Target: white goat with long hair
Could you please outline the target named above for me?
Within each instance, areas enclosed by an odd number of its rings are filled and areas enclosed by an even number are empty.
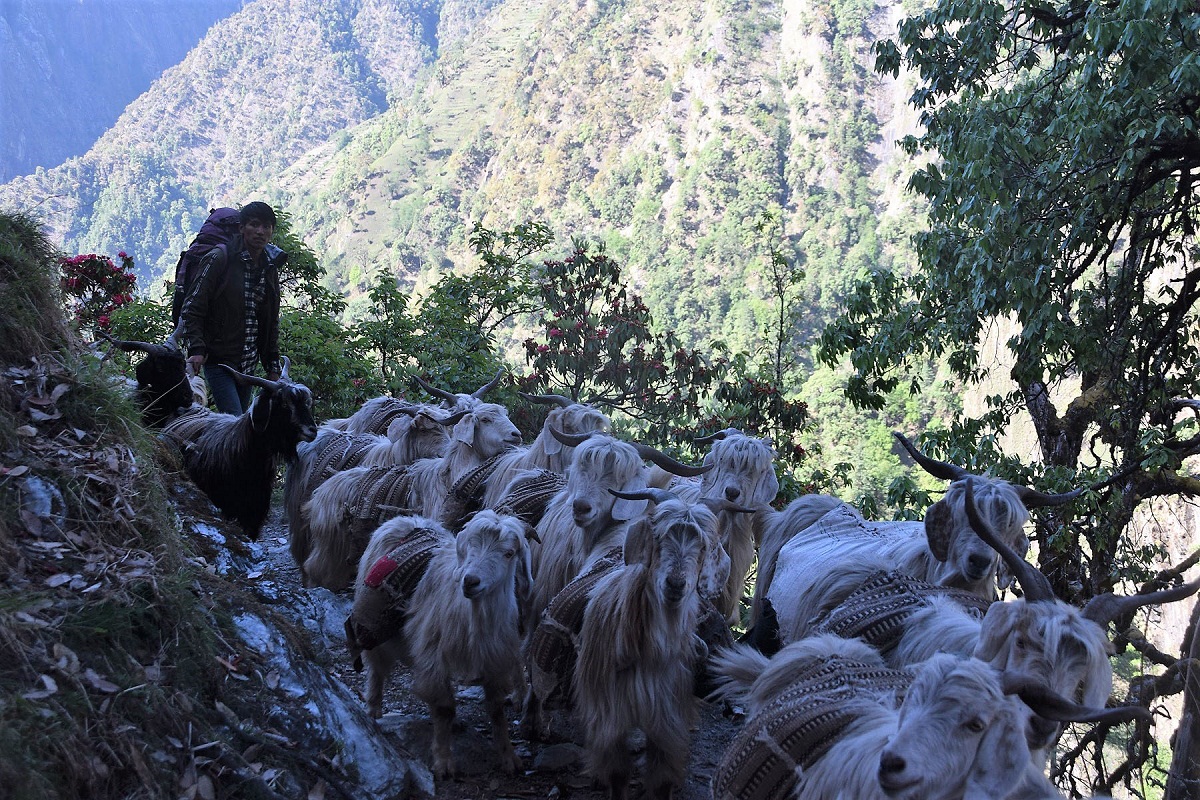
[[[551,427],[552,436],[574,450],[566,486],[550,500],[536,530],[541,545],[535,549],[533,564],[535,582],[530,611],[531,630],[542,611],[559,591],[586,568],[591,561],[623,543],[628,522],[645,514],[648,499],[626,499],[613,494],[613,490],[627,494],[647,488],[644,458],[675,474],[699,474],[705,470],[674,461],[655,449],[638,443],[626,443],[602,433],[567,434]]]
[[[996,549],[1023,590],[1023,599],[991,603],[982,619],[964,610],[962,606],[947,599],[932,597],[902,622],[902,632],[894,647],[884,653],[890,664],[898,666],[922,662],[940,651],[978,658],[1001,670],[1016,670],[1032,675],[1062,697],[1079,697],[1084,705],[1099,706],[1107,700],[1112,690],[1111,645],[1106,632],[1109,622],[1143,606],[1185,599],[1200,590],[1200,580],[1170,589],[1122,597],[1108,592],[1094,598],[1081,610],[1057,599],[1047,578],[997,536],[979,510],[974,498],[974,480],[967,480],[966,509],[971,525],[983,540]],[[1059,726],[1048,720],[1034,720],[1045,740],[1031,742],[1031,747],[1042,752],[1056,739]]]
[[[378,396],[367,401],[350,416],[345,418],[327,420],[323,423],[324,427],[352,434],[389,435],[392,424],[400,419],[409,418],[423,410],[428,411],[431,407],[388,396]]]
[[[804,529],[791,529],[792,517],[788,512],[765,512],[763,541],[783,542],[772,566],[762,572],[756,593],[771,601],[778,617],[781,639],[786,643],[804,638],[817,615],[840,602],[858,585],[861,561],[872,556],[913,577],[943,586],[965,590],[988,600],[995,597],[999,555],[971,529],[964,505],[966,480],[974,478],[976,495],[981,498],[992,529],[1013,548],[1023,553],[1029,545],[1022,528],[1029,518],[1028,508],[1066,503],[1083,493],[1084,489],[1057,495],[1048,495],[998,479],[975,476],[959,467],[921,455],[902,435],[895,435],[922,467],[934,475],[952,481],[944,497],[928,509],[923,522],[868,523],[851,506],[840,504]]]
[[[1142,708],[1102,709],[1077,705],[1024,674],[998,671],[982,661],[941,654],[906,671],[887,669],[877,652],[862,643],[825,634],[789,645],[770,660],[750,648],[738,645],[717,657],[714,669],[727,680],[719,696],[746,702],[747,724],[727,750],[713,780],[714,798],[824,800],[851,798],[858,800],[976,800],[1007,797],[1029,790],[1040,793],[1046,783],[1029,749],[1031,711],[1059,720],[1112,722],[1147,716]]]
[[[702,463],[712,468],[698,479],[674,478],[667,486],[688,500],[703,499],[728,502],[743,507],[767,510],[779,491],[779,484],[773,468],[775,453],[770,440],[751,437],[736,429],[730,428],[696,440],[697,444],[713,444]],[[730,560],[729,577],[715,605],[730,625],[740,621],[739,605],[745,591],[745,582],[756,554],[756,535],[754,529],[754,516],[731,510],[718,512],[718,532],[722,545]]]
[[[520,652],[520,618],[531,581],[525,524],[514,517],[481,510],[455,536],[433,520],[419,517],[398,517],[383,524],[372,537],[358,568],[354,609],[347,626],[352,654],[360,654],[367,667],[365,699],[373,717],[382,715],[382,690],[395,663],[402,662],[412,666],[413,691],[429,705],[434,728],[432,751],[434,776],[443,778],[455,775],[451,728],[455,715],[454,681],[481,681],[500,769],[510,775],[522,766],[510,740],[504,709],[506,698],[523,680]],[[401,576],[400,584],[388,584],[393,575]],[[407,545],[418,539],[416,549]]]
[[[354,468],[406,466],[421,459],[435,457],[443,453],[450,439],[440,410],[417,411],[409,406],[390,423],[387,436],[361,433],[350,433],[322,425],[313,441],[300,446],[296,462],[289,464],[284,481],[283,503],[288,523],[290,552],[300,570],[303,586],[311,585],[305,566],[311,551],[311,534],[308,517],[303,510],[317,488],[337,472]]]
[[[441,521],[443,508],[454,483],[477,469],[487,460],[520,443],[521,435],[500,405],[478,402],[472,409],[456,412],[447,422],[453,423],[451,438],[441,457],[423,459],[406,466],[378,467],[358,467],[336,473],[317,488],[301,512],[308,517],[312,548],[303,568],[311,583],[335,590],[344,588],[353,576],[355,564],[366,545],[368,536],[379,524],[403,511]]]
[[[671,499],[659,502],[651,515],[640,519],[629,529],[624,546],[624,565],[602,576],[589,594],[579,638],[579,650],[573,680],[575,714],[584,736],[588,770],[608,788],[610,798],[626,798],[633,765],[627,739],[631,731],[639,728],[646,736],[643,786],[647,797],[669,797],[674,787],[682,783],[688,756],[689,728],[694,718],[693,669],[698,650],[694,634],[700,603],[697,587],[710,531],[715,529],[715,516],[705,507]]]

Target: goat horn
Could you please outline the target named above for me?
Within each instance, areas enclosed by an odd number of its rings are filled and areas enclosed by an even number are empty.
[[[1092,487],[1081,487],[1066,493],[1056,494],[1048,494],[1023,486],[1013,485],[1023,504],[1028,508],[1049,507],[1062,505],[1075,499]]]
[[[518,392],[519,396],[528,402],[546,405],[556,405],[562,408],[566,408],[574,404],[571,399],[563,395],[551,394],[533,395],[522,392]]]
[[[698,501],[705,505],[715,513],[726,511],[733,513],[757,513],[758,509],[742,506],[734,503],[725,498],[702,498]]]
[[[458,402],[457,395],[433,386],[425,381],[418,375],[414,375],[413,378],[421,388],[429,394],[442,400],[449,402]]]
[[[1005,694],[1015,694],[1040,717],[1059,722],[1094,722],[1111,724],[1135,719],[1150,720],[1152,715],[1147,709],[1137,706],[1123,706],[1111,708],[1096,708],[1080,705],[1058,694],[1032,676],[1018,672],[1003,671],[1001,675],[1001,685]]]
[[[281,357],[281,365],[280,380],[290,381],[289,369],[290,367],[290,360],[286,355]]]
[[[102,331],[100,335],[116,347],[125,352],[139,351],[152,356],[165,356],[177,354],[179,351],[177,347],[171,347],[161,344],[155,344],[133,340],[123,340],[117,339]]]
[[[650,461],[665,470],[679,476],[686,477],[693,477],[701,475],[711,470],[715,465],[709,465],[697,467],[677,461],[652,447],[636,442],[630,443],[642,458]]]
[[[722,440],[729,436],[743,433],[738,429],[730,427],[707,436],[693,439],[693,442],[698,445],[705,445],[713,443],[715,441]]]
[[[924,455],[900,432],[892,432],[895,437],[910,455],[925,471],[934,476],[949,481],[956,481],[971,475],[968,471],[961,467],[947,462],[939,461]]]
[[[422,411],[419,414],[440,424],[448,427],[456,424],[471,412],[468,410],[461,410],[441,419],[437,419]]]
[[[964,506],[971,527],[982,540],[999,553],[1018,581],[1025,594],[1026,602],[1049,602],[1057,599],[1048,579],[1034,566],[1026,561],[1006,543],[1000,539],[986,522],[980,516],[974,500],[974,477],[968,477],[966,481]]]
[[[547,426],[554,438],[565,446],[573,447],[577,447],[595,434],[595,432],[590,432],[578,434],[569,434],[559,430],[552,425]]]
[[[1118,617],[1131,612],[1143,606],[1177,601],[1188,597],[1200,590],[1200,578],[1190,583],[1170,589],[1136,594],[1129,596],[1121,596],[1110,592],[1095,596],[1086,604],[1082,612],[1083,616],[1097,623],[1103,628]]]
[[[477,399],[481,398],[486,393],[497,386],[500,382],[504,374],[504,370],[500,369],[492,380],[471,393],[471,397]]]
[[[279,383],[268,379],[242,373],[225,364],[216,365],[228,371],[239,386],[249,385],[258,387],[265,390],[274,391],[279,390]]]
[[[631,500],[647,500],[655,502],[657,504],[661,504],[675,498],[675,495],[667,490],[653,487],[648,487],[643,489],[632,491],[623,491],[610,488],[608,491],[613,495],[620,498]]]

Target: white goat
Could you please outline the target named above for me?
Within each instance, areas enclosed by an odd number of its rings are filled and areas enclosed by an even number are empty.
[[[367,668],[365,699],[373,717],[382,715],[382,690],[394,665],[400,661],[411,665],[414,692],[429,705],[434,727],[432,752],[435,777],[443,778],[455,775],[451,727],[455,714],[454,681],[482,683],[501,771],[511,774],[522,766],[510,740],[504,710],[505,700],[522,679],[519,629],[521,612],[531,581],[524,523],[513,517],[482,510],[455,536],[427,517],[397,517],[377,529],[359,565],[354,610],[347,625],[352,653],[369,644],[361,653]],[[430,542],[413,549],[405,546],[419,534]],[[403,585],[395,585],[385,586],[393,573],[404,573]],[[415,567],[399,554],[406,552],[419,561]]]
[[[938,477],[953,480],[944,497],[927,510],[924,522],[868,523],[850,506],[840,505],[806,528],[789,530],[780,527],[790,522],[789,512],[767,512],[763,540],[783,541],[773,566],[762,575],[761,596],[770,600],[778,616],[781,639],[785,642],[800,640],[808,633],[811,621],[851,593],[860,578],[856,571],[864,558],[875,556],[886,560],[890,567],[939,585],[962,589],[989,600],[994,597],[999,555],[979,538],[970,526],[964,506],[966,479],[973,478],[992,527],[1013,548],[1023,553],[1029,545],[1022,529],[1029,518],[1028,507],[1062,504],[1080,495],[1083,489],[1060,495],[1047,495],[997,479],[974,476],[959,467],[924,457],[901,435],[896,436],[923,468]]]
[[[662,468],[678,475],[699,475],[706,470],[677,462],[653,448],[637,443],[625,443],[605,434],[591,433],[569,435],[551,427],[552,436],[575,449],[565,488],[552,498],[536,530],[541,545],[534,552],[535,585],[530,610],[532,628],[541,612],[566,584],[584,570],[591,560],[623,542],[628,522],[645,514],[647,499],[630,500],[613,495],[613,491],[628,493],[646,488],[646,469],[642,459],[649,459]]]
[[[1028,739],[1031,708],[1059,720],[1112,722],[1147,715],[1143,709],[1093,709],[1076,705],[1023,675],[1000,672],[981,661],[940,654],[907,672],[887,669],[876,652],[861,643],[832,636],[819,636],[789,645],[770,661],[750,648],[739,645],[717,658],[715,669],[729,680],[720,694],[745,700],[748,713],[747,725],[728,749],[713,780],[714,798],[828,800],[851,798],[858,800],[969,800],[1005,797],[1045,783],[1030,755]]]
[[[778,493],[779,485],[773,468],[774,452],[770,439],[760,439],[748,436],[736,429],[731,428],[696,440],[697,444],[713,444],[704,461],[704,465],[713,467],[699,479],[674,478],[668,485],[671,490],[690,500],[701,498],[732,503],[744,507],[767,509]],[[730,625],[740,622],[739,605],[745,591],[745,581],[757,552],[753,517],[734,510],[718,512],[718,532],[722,545],[730,560],[729,577],[715,605]]]
[[[667,797],[682,782],[687,761],[690,726],[694,717],[693,668],[697,653],[694,632],[700,603],[696,588],[705,554],[706,533],[715,529],[715,517],[705,506],[692,506],[675,499],[659,503],[651,516],[638,520],[629,530],[624,547],[624,565],[603,576],[589,595],[579,640],[579,651],[573,681],[575,712],[585,739],[587,767],[608,788],[610,798],[625,799],[634,763],[626,740],[632,729],[641,729],[646,738],[643,786],[648,797]]]
[[[612,423],[605,414],[588,405],[573,402],[568,398],[558,395],[531,395],[520,393],[523,398],[530,402],[553,405],[538,435],[531,444],[523,448],[513,448],[496,461],[487,477],[481,504],[483,508],[497,508],[513,478],[527,470],[543,469],[559,473],[566,473],[574,449],[551,434],[552,427],[569,435],[608,431]]]
[[[289,465],[285,476],[283,498],[289,529],[290,553],[300,570],[303,585],[312,586],[304,565],[311,552],[311,536],[309,520],[303,509],[318,487],[337,472],[358,467],[381,467],[404,466],[424,458],[435,457],[444,452],[449,439],[445,424],[432,414],[442,415],[441,410],[418,413],[407,409],[391,422],[388,436],[349,433],[322,425],[313,441],[297,448],[298,460]]]
[[[520,443],[520,434],[500,405],[479,402],[472,410],[458,412],[449,419],[455,423],[443,457],[423,459],[406,466],[380,467],[358,467],[337,473],[318,487],[302,510],[307,516],[311,533],[311,551],[302,568],[313,584],[336,590],[344,588],[353,576],[353,566],[366,545],[367,538],[378,525],[403,510],[439,521],[451,486],[489,459]]]

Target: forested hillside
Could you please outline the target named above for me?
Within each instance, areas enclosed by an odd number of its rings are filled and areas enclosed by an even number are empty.
[[[855,279],[872,269],[910,263],[905,237],[922,219],[902,192],[905,170],[892,142],[913,125],[902,82],[878,77],[872,69],[871,44],[894,30],[903,12],[900,3],[841,2],[579,2],[572,0],[465,2],[258,0],[220,24],[180,66],[167,72],[83,158],[0,187],[0,207],[36,208],[68,250],[133,253],[144,284],[170,267],[209,207],[262,197],[280,205],[293,216],[293,229],[317,253],[332,289],[349,297],[352,316],[366,307],[366,291],[383,272],[420,291],[449,269],[475,267],[466,237],[476,222],[498,230],[532,219],[549,225],[561,253],[575,236],[603,242],[652,309],[657,323],[693,345],[785,354],[778,367],[781,385],[811,394],[823,409],[814,432],[833,462],[857,464],[859,489],[879,491],[895,473],[885,419],[864,438],[862,417],[845,406],[836,374],[814,370],[810,345]],[[765,334],[781,302],[790,311],[772,346]],[[786,275],[768,270],[773,255],[787,261]]]

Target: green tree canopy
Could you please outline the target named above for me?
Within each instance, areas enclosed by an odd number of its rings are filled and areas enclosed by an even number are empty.
[[[905,66],[917,75],[911,102],[920,111],[925,133],[904,140],[906,151],[928,164],[915,172],[909,185],[931,203],[928,230],[916,236],[921,268],[908,279],[881,270],[859,284],[843,315],[822,336],[822,358],[832,365],[849,355],[856,372],[848,390],[859,404],[879,408],[886,392],[907,381],[914,392],[921,388],[910,367],[927,357],[943,358],[966,383],[979,383],[999,366],[981,357],[980,342],[990,332],[1012,329],[1002,369],[1007,369],[1008,389],[989,397],[987,413],[959,420],[932,444],[952,457],[1046,489],[1068,488],[1123,465],[1141,466],[1104,495],[1089,494],[1085,502],[1039,520],[1040,564],[1062,596],[1077,599],[1107,590],[1123,578],[1144,578],[1145,549],[1124,533],[1138,506],[1151,496],[1200,495],[1200,482],[1189,475],[1183,461],[1200,450],[1193,407],[1200,392],[1195,306],[1200,290],[1195,231],[1199,197],[1194,179],[1200,166],[1200,13],[1192,0],[1099,3],[941,0],[928,11],[902,23],[897,40],[877,46],[879,70],[896,75]],[[1042,463],[1036,466],[999,453],[995,442],[1021,412],[1031,417]],[[1101,775],[1096,786],[1111,789],[1109,776]]]

